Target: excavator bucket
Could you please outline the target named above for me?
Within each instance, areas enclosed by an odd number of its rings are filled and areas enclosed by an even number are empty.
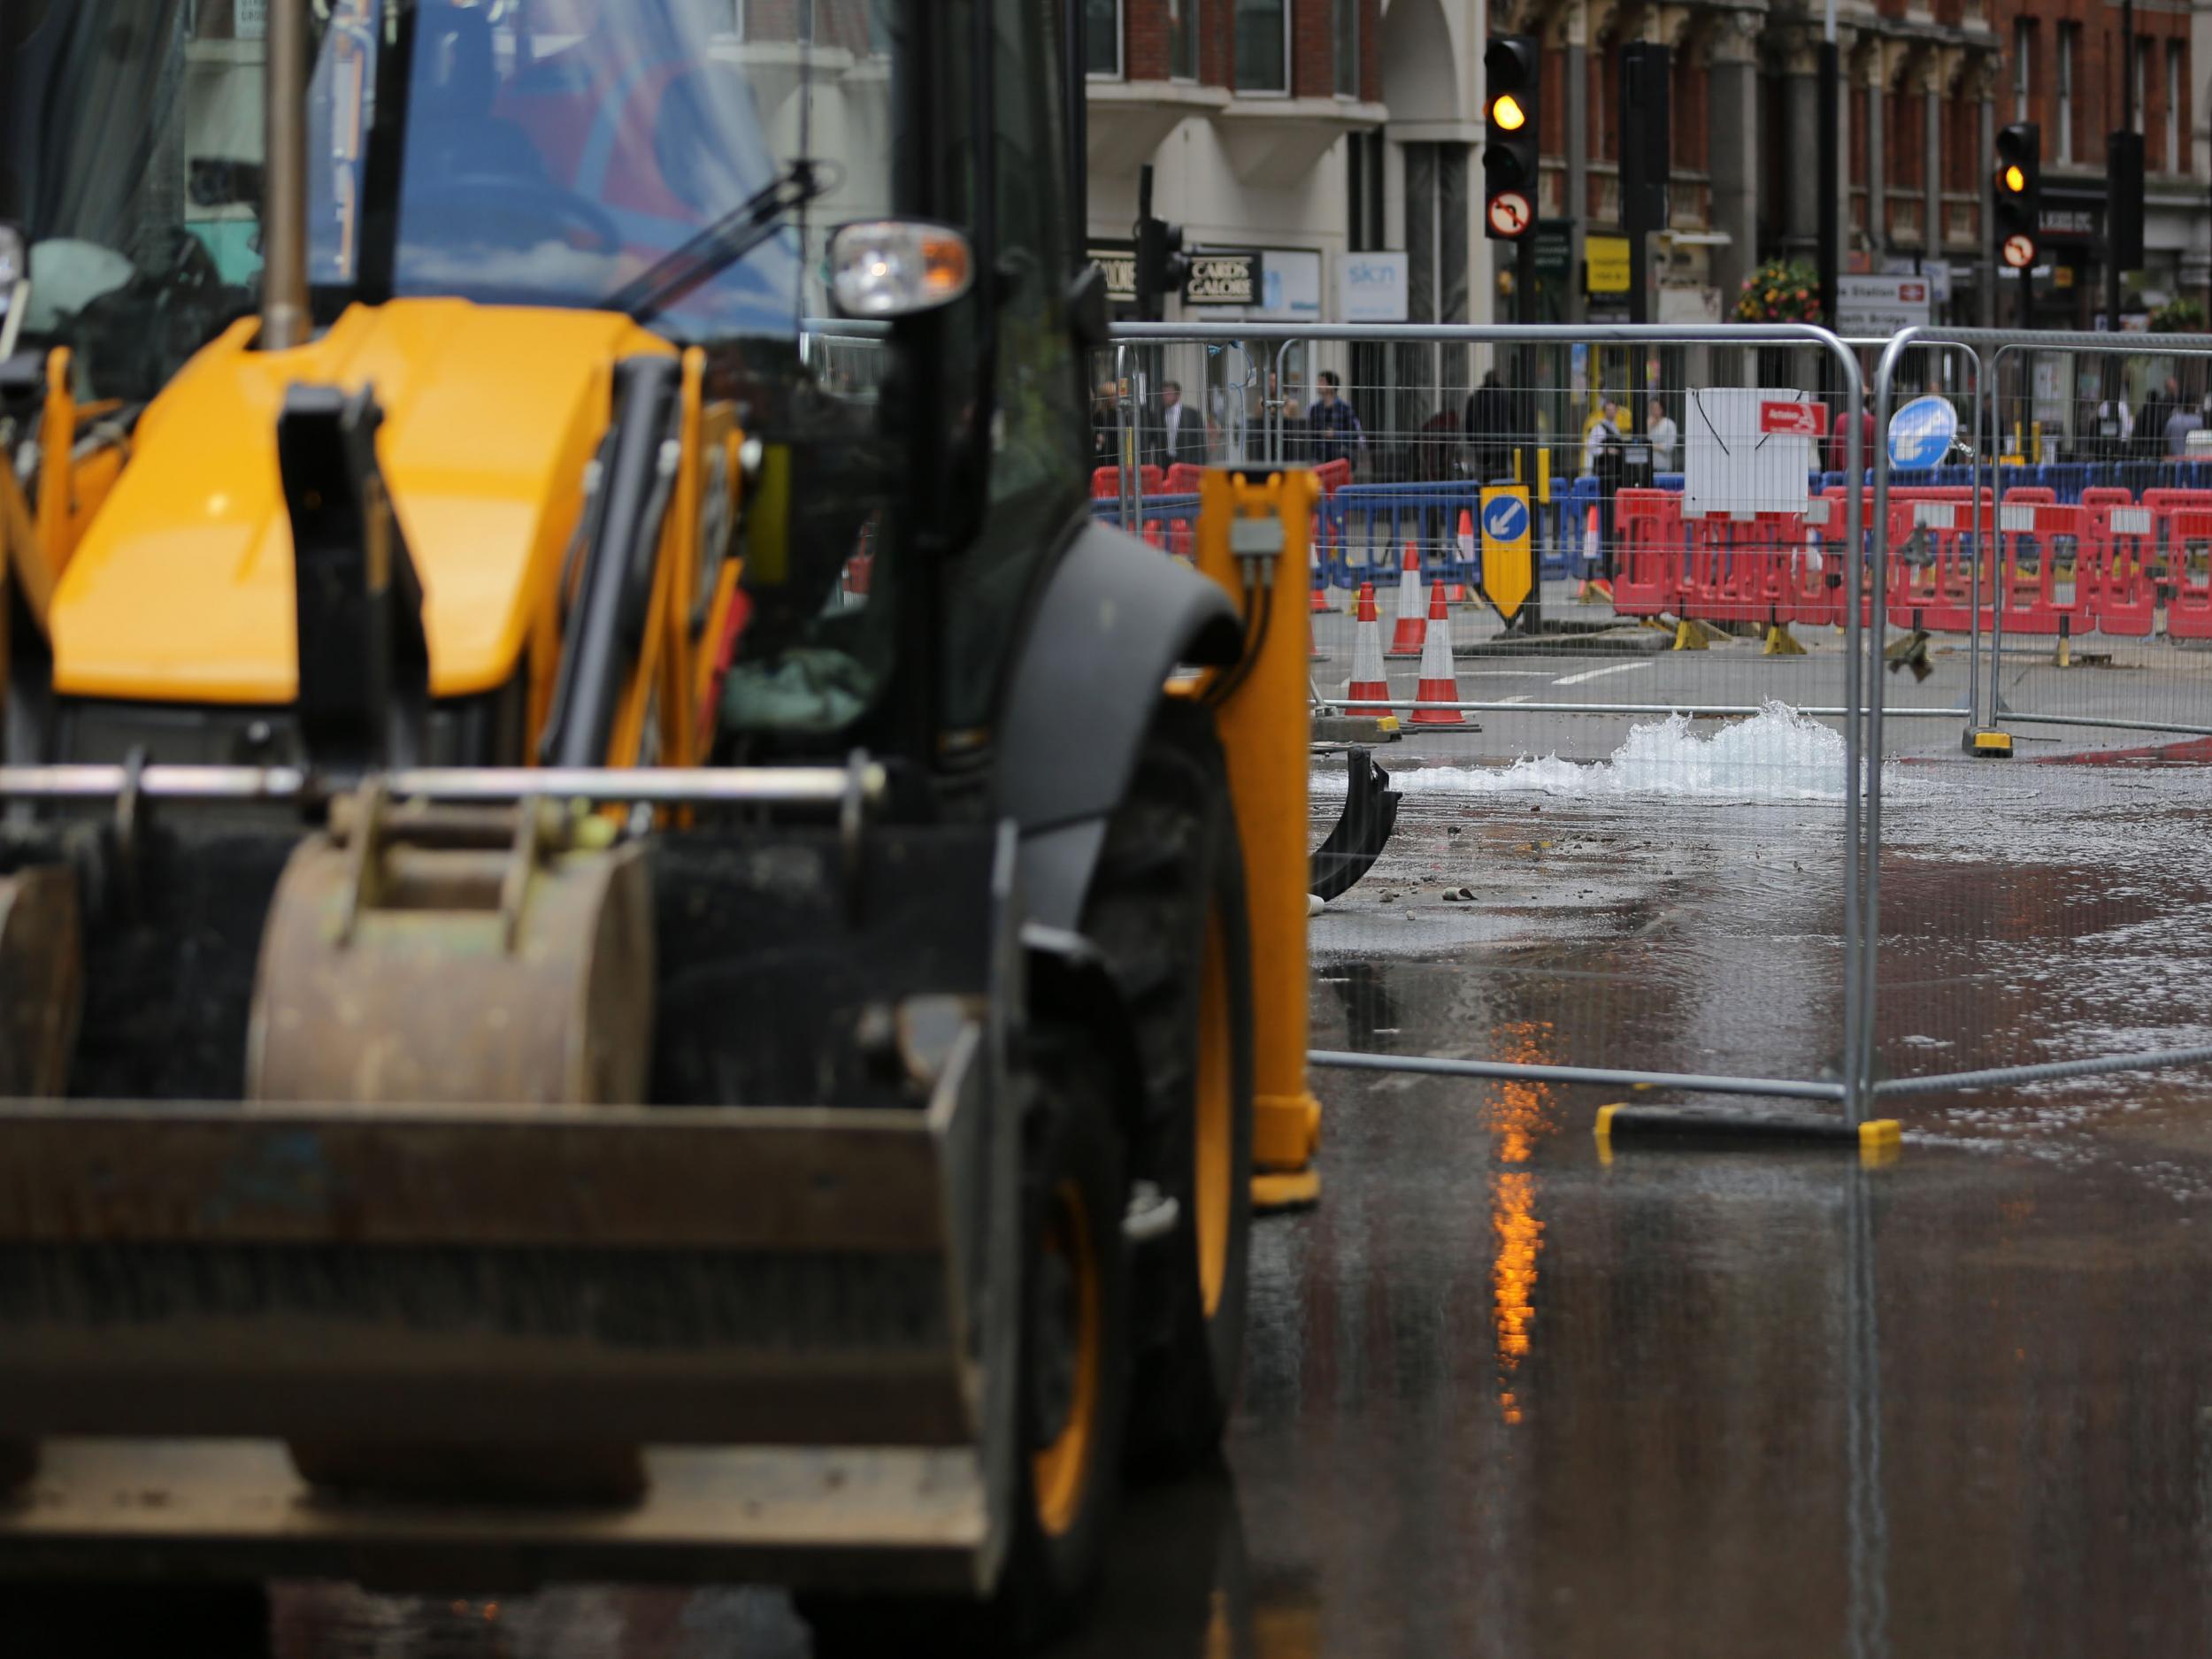
[[[1348,754],[1348,791],[1344,811],[1320,847],[1310,857],[1310,892],[1325,902],[1335,899],[1362,879],[1377,861],[1394,832],[1401,794],[1388,788],[1389,775],[1364,748],[1352,748]]]
[[[70,1097],[0,1102],[0,1576],[306,1576],[510,1588],[550,1579],[736,1579],[975,1593],[995,1581],[1010,1499],[1019,1128],[1004,1060],[1018,949],[1010,837],[994,829],[746,823],[608,846],[607,818],[564,808],[581,831],[562,840],[522,810],[508,851],[476,807],[379,809],[365,791],[315,833],[140,821],[125,838],[97,819],[0,848],[82,891],[86,1033]],[[650,1048],[628,1064],[583,1042],[570,1071],[534,1056],[564,1042],[536,1002],[581,1010],[588,993],[620,1013],[572,1018]],[[474,1018],[407,1012],[436,983],[476,1002]],[[484,1096],[499,1075],[519,1094],[577,1092],[575,1100]]]

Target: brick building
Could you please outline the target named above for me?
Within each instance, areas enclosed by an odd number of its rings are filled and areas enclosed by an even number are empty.
[[[1544,43],[1542,215],[1556,226],[1543,282],[1545,311],[1564,319],[1618,313],[1625,304],[1589,239],[1618,235],[1618,49],[1631,41],[1664,42],[1674,52],[1672,227],[1655,249],[1657,317],[1725,316],[1742,276],[1764,257],[1812,253],[1816,237],[1817,58],[1823,10],[1802,0],[1084,0],[1091,79],[1092,234],[1105,247],[1127,235],[1139,165],[1156,165],[1159,211],[1187,225],[1194,244],[1261,250],[1260,273],[1278,306],[1217,307],[1213,313],[1337,319],[1336,266],[1367,249],[1406,252],[1411,320],[1486,320],[1495,311],[1505,257],[1480,232],[1480,49],[1491,28],[1533,32]],[[2018,119],[2042,125],[2047,218],[2038,314],[2049,326],[2092,326],[2100,304],[2105,134],[2121,121],[2120,8],[2109,0],[1845,0],[1839,9],[1844,250],[1847,269],[1930,273],[1944,320],[1993,320],[1996,282],[1986,257],[1990,161],[1996,127]],[[2145,135],[2149,178],[2146,269],[2130,277],[2125,314],[2212,286],[2212,233],[2191,9],[2177,0],[2144,0],[2137,7],[2137,125]]]

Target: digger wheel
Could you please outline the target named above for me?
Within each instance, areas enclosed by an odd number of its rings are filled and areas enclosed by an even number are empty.
[[[1132,1172],[1177,1202],[1173,1231],[1141,1254],[1134,1268],[1139,1332],[1132,1414],[1132,1451],[1141,1466],[1162,1474],[1181,1472],[1212,1455],[1229,1419],[1240,1375],[1247,1305],[1253,1116],[1252,1005],[1245,879],[1224,756],[1208,711],[1195,703],[1169,703],[1154,724],[1125,801],[1112,820],[1087,907],[1084,931],[1103,951],[1128,1006],[1145,1087],[1141,1117],[1133,1136]]]
[[[802,1595],[798,1609],[813,1627],[818,1658],[889,1652],[971,1656],[1026,1652],[1072,1624],[1092,1595],[1119,1488],[1128,1403],[1129,1348],[1127,1255],[1121,1225],[1128,1197],[1122,1140],[1112,1096],[1114,1068],[1079,1029],[1049,1023],[1031,1042],[1037,1099],[1025,1125],[1016,1488],[1007,1555],[995,1594],[981,1603],[899,1596]]]

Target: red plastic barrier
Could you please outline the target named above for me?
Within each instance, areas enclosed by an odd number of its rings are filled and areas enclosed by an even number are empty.
[[[2155,576],[2157,542],[2152,510],[2130,504],[2092,504],[2085,501],[2085,534],[2083,561],[2090,567],[2097,631],[2116,637],[2147,638],[2154,629],[2159,587]],[[2085,579],[2078,568],[2078,586]]]
[[[1191,463],[1174,463],[1166,471],[1164,486],[1164,493],[1171,495],[1196,495],[1200,490],[1207,467]]]
[[[1340,458],[1323,463],[1315,468],[1316,477],[1325,493],[1332,494],[1352,482],[1353,472],[1352,463],[1348,459]]]
[[[1968,632],[1973,626],[1972,608],[1979,601],[1986,617],[1993,607],[1990,577],[1984,572],[1977,595],[1972,552],[1973,504],[1962,496],[1955,500],[1893,502],[1888,524],[1889,567],[1886,582],[1888,617],[1893,626],[1933,632]]]
[[[2081,545],[2086,510],[2078,506],[2018,500],[2018,492],[2008,492],[1999,516],[1998,536],[2004,600],[2003,626],[2007,633],[2025,635],[2084,634],[2097,626],[2099,592],[2094,559]],[[2070,553],[2062,575],[2062,551]]]
[[[1611,600],[1617,614],[1632,616],[1654,616],[1677,609],[1685,577],[1685,531],[1679,493],[1658,489],[1624,488],[1615,495],[1615,517],[1618,551]]]
[[[2163,521],[2161,538],[2165,552],[2168,592],[2166,631],[2170,637],[2194,640],[2212,639],[2212,492],[2160,491],[2148,494],[2195,496],[2199,500],[2166,505],[2158,510]]]
[[[1805,526],[1802,515],[1763,513],[1746,519],[1708,518],[1691,523],[1689,566],[1678,614],[1703,620],[1770,623],[1791,620],[1795,590],[1791,571],[1804,551]]]
[[[2079,503],[2085,508],[2130,506],[2136,504],[2133,493],[2124,487],[2111,486],[2093,486],[2085,488]]]
[[[1092,499],[1110,499],[1119,495],[1119,467],[1106,466],[1094,469],[1092,479]],[[1161,467],[1147,465],[1139,468],[1140,493],[1148,495],[1165,493],[1165,478]]]

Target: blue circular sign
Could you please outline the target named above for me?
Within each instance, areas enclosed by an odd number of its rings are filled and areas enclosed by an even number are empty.
[[[1914,400],[1894,412],[1890,426],[1888,440],[1891,465],[1899,469],[1924,469],[1941,465],[1956,439],[1958,426],[1957,411],[1947,399],[1931,394]]]
[[[1503,542],[1517,541],[1527,532],[1529,515],[1525,503],[1517,495],[1502,495],[1494,498],[1483,507],[1482,524],[1485,534],[1494,541]]]

